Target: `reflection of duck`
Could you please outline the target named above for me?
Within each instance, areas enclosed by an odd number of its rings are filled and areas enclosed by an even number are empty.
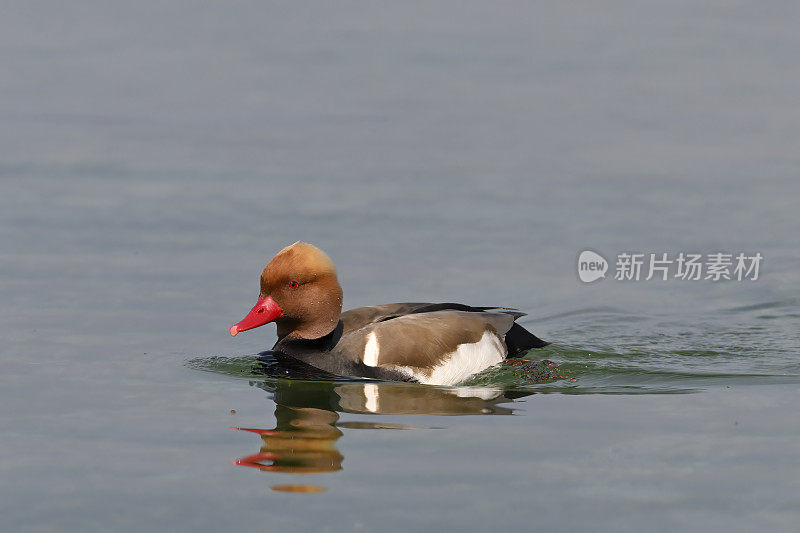
[[[243,428],[235,428],[258,433],[264,442],[259,453],[237,460],[236,464],[258,468],[265,471],[302,474],[327,472],[340,470],[343,457],[335,447],[335,442],[342,436],[342,432],[334,425],[339,417],[337,413],[329,410],[304,407],[293,407],[276,405],[275,414],[277,421],[275,430],[263,430]]]
[[[275,410],[276,426],[270,430],[235,428],[260,434],[263,442],[259,453],[236,460],[235,464],[257,468],[264,471],[297,474],[310,474],[342,470],[343,455],[334,446],[343,433],[340,428],[355,429],[413,429],[413,426],[368,422],[339,422],[339,413],[380,414],[417,414],[446,415],[511,414],[513,410],[496,404],[509,401],[501,389],[485,388],[444,388],[413,384],[382,382],[357,382],[305,381],[286,379],[278,379],[257,385],[271,393],[276,404]],[[269,373],[276,371],[273,365],[269,367]]]
[[[522,392],[509,393],[498,387],[442,387],[417,384],[366,380],[334,381],[336,377],[276,352],[261,352],[259,360],[252,369],[253,373],[278,378],[288,377],[293,379],[277,379],[270,383],[262,383],[258,385],[272,393],[275,401],[279,405],[311,407],[338,412],[384,414],[419,414],[442,415],[495,414],[510,414],[512,410],[497,405],[529,394]]]
[[[245,318],[230,329],[231,335],[276,321],[279,340],[272,350],[339,376],[350,376],[441,385],[453,385],[504,360],[548,344],[514,322],[525,313],[498,307],[475,307],[454,303],[399,303],[357,308],[342,313],[342,293],[332,261],[320,250],[310,244],[298,242],[281,250],[264,269],[261,276],[261,289],[258,301]]]
[[[452,389],[448,389],[410,384],[384,383],[349,383],[336,386],[334,392],[338,398],[339,409],[344,412],[358,413],[451,415],[486,414],[510,414],[512,410],[495,405],[499,401],[509,401],[502,394],[501,389],[487,388],[471,388],[467,387]]]

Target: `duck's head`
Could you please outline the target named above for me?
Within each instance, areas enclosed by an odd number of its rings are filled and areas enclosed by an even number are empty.
[[[282,250],[272,258],[261,274],[259,300],[244,319],[230,328],[231,335],[261,326],[270,322],[276,322],[278,336],[305,339],[319,338],[331,332],[337,325],[342,306],[342,290],[338,282],[335,267],[328,256],[313,245],[298,241]]]

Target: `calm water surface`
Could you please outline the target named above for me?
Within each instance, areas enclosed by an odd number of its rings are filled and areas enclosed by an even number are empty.
[[[4,531],[357,531],[542,530],[565,531],[792,531],[800,519],[800,214],[800,73],[796,66],[798,8],[792,3],[711,5],[620,1],[563,5],[448,3],[268,5],[257,3],[139,2],[128,6],[46,0],[9,6],[0,19],[0,305],[0,528]],[[524,325],[553,345],[529,354],[525,363],[488,370],[459,388],[354,381],[320,381],[275,369],[265,351],[276,341],[272,326],[230,338],[228,328],[254,304],[260,269],[277,250],[301,238],[328,250],[339,269],[347,307],[396,301],[450,301],[521,308]],[[611,257],[620,252],[760,252],[765,258],[758,281],[578,281],[575,259],[587,247]]]

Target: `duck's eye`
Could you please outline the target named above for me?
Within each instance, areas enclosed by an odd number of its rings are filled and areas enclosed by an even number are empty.
[[[290,287],[288,288],[294,289],[298,287],[298,282],[296,281],[290,281],[288,285]]]

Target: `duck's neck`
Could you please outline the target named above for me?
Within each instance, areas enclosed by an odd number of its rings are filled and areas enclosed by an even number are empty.
[[[343,325],[340,320],[331,331],[324,335],[317,338],[303,338],[295,336],[291,334],[280,336],[273,350],[287,354],[302,360],[307,355],[316,355],[320,352],[326,352],[331,350],[338,342],[341,337],[343,330]]]
[[[280,342],[285,339],[290,340],[313,340],[322,338],[331,333],[339,322],[338,315],[327,317],[323,320],[317,320],[311,323],[307,323],[301,320],[289,317],[283,317],[276,321],[277,329],[277,334]]]

